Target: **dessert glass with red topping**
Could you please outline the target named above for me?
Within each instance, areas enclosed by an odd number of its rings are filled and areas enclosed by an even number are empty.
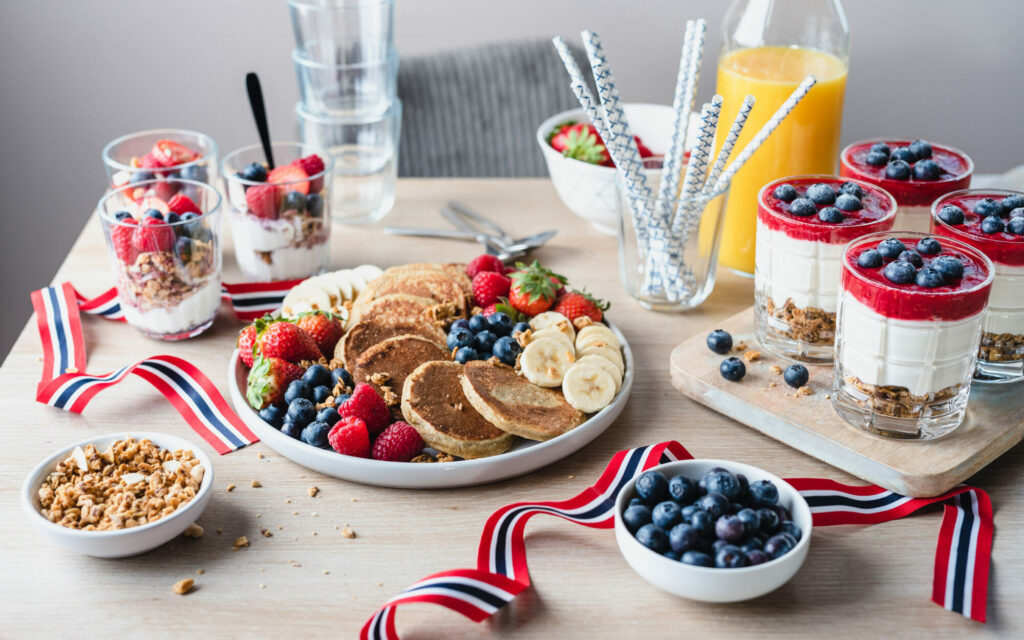
[[[272,144],[274,167],[268,168],[262,145],[254,145],[237,150],[223,158],[222,169],[231,210],[229,215],[236,259],[243,274],[249,281],[272,281],[304,278],[322,272],[329,263],[330,207],[330,193],[334,163],[331,154],[302,143],[281,142]]]
[[[148,336],[164,340],[180,340],[200,334],[212,325],[221,301],[221,265],[220,218],[221,196],[215,188],[197,181],[154,179],[113,189],[99,201],[98,210],[116,279],[119,303],[126,322]],[[159,195],[167,184],[173,187],[174,195],[166,202]]]
[[[758,202],[755,256],[755,332],[760,342],[771,351],[783,357],[809,363],[828,363],[833,361],[837,303],[843,249],[848,242],[864,235],[892,229],[897,208],[894,198],[882,189],[863,182],[824,175],[807,175],[780,179],[765,185],[758,194]]]
[[[159,129],[138,132],[119,137],[106,145],[101,153],[107,173],[109,187],[113,188],[153,180],[185,179],[211,184],[216,184],[218,147],[208,135],[192,131],[175,129]],[[159,193],[166,202],[173,194]]]
[[[1024,192],[990,189],[972,189],[953,192],[937,199],[932,208],[933,234],[957,239],[981,251],[993,262],[995,273],[978,356],[977,380],[1009,382],[1024,379]]]
[[[954,239],[897,231],[869,235],[851,242],[844,250],[840,283],[832,405],[846,421],[870,432],[900,438],[929,439],[945,435],[957,427],[964,418],[982,328],[994,276],[993,263],[979,250]]]
[[[941,195],[970,186],[974,166],[970,157],[955,148],[919,140],[877,138],[856,142],[843,149],[840,158],[840,176],[858,179],[884,189],[894,196],[899,206],[894,228],[926,233],[930,230],[931,204]]]

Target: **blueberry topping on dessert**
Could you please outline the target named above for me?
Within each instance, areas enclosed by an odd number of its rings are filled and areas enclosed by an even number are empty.
[[[832,206],[829,206],[822,209],[818,212],[818,216],[821,221],[828,223],[837,224],[842,222],[843,218],[842,211],[836,207]]]
[[[910,151],[919,159],[924,159],[931,158],[933,151],[931,146],[928,142],[918,139],[911,142],[909,146]]]
[[[917,252],[922,255],[935,255],[941,252],[942,248],[939,242],[933,238],[927,237],[922,239],[917,243],[916,248]]]
[[[1010,218],[1006,226],[1006,231],[1015,235],[1024,235],[1024,217],[1020,216]],[[1016,209],[1013,211],[1021,211],[1024,215],[1024,208]]]
[[[314,421],[305,427],[300,434],[300,440],[305,443],[320,448],[331,449],[328,439],[328,435],[332,427],[324,422]]]
[[[473,340],[473,346],[480,354],[489,354],[492,352],[494,344],[497,339],[497,336],[489,330],[485,330],[476,334]]]
[[[882,254],[878,251],[873,249],[869,249],[860,254],[857,262],[859,267],[866,268],[880,268],[883,264],[883,259]]]
[[[890,155],[890,162],[902,161],[908,164],[912,164],[918,160],[917,155],[912,151],[910,147],[899,147],[892,151]]]
[[[797,216],[806,217],[815,215],[817,212],[817,208],[813,202],[808,198],[798,198],[793,200],[789,207],[789,213]]]
[[[305,398],[297,398],[288,404],[286,420],[292,422],[300,429],[304,427],[314,420],[315,416],[315,411],[314,406],[311,401]]]
[[[945,279],[941,272],[934,268],[930,267],[926,267],[918,271],[915,278],[915,282],[918,286],[926,288],[933,288],[941,286],[945,283]]]
[[[314,217],[318,217],[323,213],[324,203],[322,196],[317,193],[311,193],[306,196],[306,208],[310,215]]]
[[[513,320],[508,314],[499,311],[494,313],[487,317],[489,330],[499,337],[510,335],[515,324]]]
[[[156,209],[148,209],[143,213],[144,217],[148,217],[153,218],[157,220],[163,220],[164,218],[163,214],[160,210]]]
[[[862,209],[863,205],[861,201],[858,197],[845,193],[838,196],[835,201],[835,206],[839,209],[845,211],[857,211]]]
[[[732,381],[739,381],[746,375],[746,368],[743,362],[738,357],[730,357],[723,361],[720,366],[720,374],[726,379]]]
[[[293,210],[299,212],[305,211],[306,207],[306,196],[298,191],[290,191],[283,197],[282,211],[289,211]]]
[[[354,381],[347,369],[343,368],[339,368],[331,370],[331,377],[332,381],[335,385],[340,384],[350,388],[354,386]]]
[[[951,256],[939,256],[932,261],[930,266],[941,274],[948,281],[954,281],[962,278],[964,271],[964,266],[961,261]]]
[[[888,159],[891,152],[890,148],[887,144],[879,142],[871,145],[869,151],[873,153],[879,153],[883,155]]]
[[[315,404],[323,403],[330,396],[331,390],[327,386],[321,385],[313,388],[312,393],[312,402]]]
[[[786,202],[791,202],[797,198],[797,190],[791,185],[785,183],[776,187],[773,191],[772,195],[777,199]]]
[[[1000,233],[1004,230],[1005,226],[1002,220],[997,215],[991,215],[982,219],[980,226],[983,233],[988,234]]]
[[[961,208],[955,205],[946,205],[938,212],[938,218],[943,222],[950,225],[958,225],[963,223],[965,219],[965,213]]]
[[[266,167],[259,163],[253,162],[244,167],[238,174],[241,179],[253,182],[265,182],[268,176]]]
[[[260,411],[259,412],[259,417],[275,428],[280,428],[283,422],[284,416],[284,411],[279,405],[269,405]]]
[[[119,211],[114,216],[117,221],[122,221],[134,217],[127,211]]]
[[[865,158],[865,162],[870,166],[879,167],[886,165],[888,161],[888,154],[884,154],[877,151],[870,151]]]
[[[902,160],[893,160],[886,166],[885,173],[885,177],[889,179],[900,180],[908,180],[911,176],[912,171],[910,165],[906,162]]]
[[[447,346],[450,351],[469,346],[473,343],[474,335],[468,328],[457,327],[452,329],[447,336]]]
[[[181,178],[205,183],[208,183],[208,172],[206,166],[202,164],[194,164],[182,168],[180,171]]]
[[[809,186],[806,191],[806,197],[810,199],[813,203],[820,205],[825,205],[832,204],[836,199],[836,192],[830,185],[823,183],[817,183]]]
[[[340,415],[335,407],[326,407],[317,413],[314,422],[318,421],[327,423],[332,426],[340,420]]]
[[[475,334],[488,329],[487,318],[481,314],[477,314],[470,318],[468,328]]]
[[[1024,207],[1019,207],[1013,209],[1009,211],[1009,216],[1012,220],[1012,218],[1020,217],[1024,217]]]
[[[896,284],[908,284],[915,281],[917,270],[913,265],[907,262],[897,260],[886,265],[883,271],[884,276],[890,281]]]
[[[511,336],[504,336],[498,338],[493,347],[493,355],[499,359],[503,363],[509,366],[515,366],[516,361],[518,356],[521,351],[521,347]]]
[[[853,182],[845,182],[839,187],[838,192],[841,194],[848,194],[861,199],[865,197],[865,192],[861,186]]]
[[[314,364],[307,368],[302,377],[307,383],[314,387],[319,386],[331,386],[331,373],[323,364]]]
[[[1001,201],[1001,205],[1004,211],[1010,212],[1011,217],[1013,211],[1017,209],[1024,208],[1024,196],[1017,194],[1014,194],[1007,196]]]
[[[879,243],[877,250],[885,260],[896,260],[901,253],[906,250],[905,246],[898,238],[887,238]]]
[[[792,364],[785,369],[784,374],[784,380],[790,387],[797,388],[804,386],[809,381],[809,371],[805,366],[798,364]]]
[[[464,364],[473,360],[481,360],[480,355],[477,350],[470,346],[465,346],[458,349],[455,354],[455,361],[461,364]]]
[[[923,260],[921,256],[917,251],[911,250],[907,250],[898,255],[898,260],[910,263],[916,268],[921,268],[923,265]]]
[[[733,340],[731,335],[727,332],[720,329],[716,329],[709,334],[707,338],[707,346],[714,352],[720,354],[728,353],[731,349],[733,345]]]
[[[913,166],[913,175],[916,180],[928,180],[930,181],[937,180],[941,177],[941,168],[934,160],[926,159],[915,163]]]
[[[1002,205],[993,198],[984,198],[976,203],[973,209],[973,212],[983,217],[988,216],[1000,216],[1003,212]]]
[[[304,380],[301,379],[292,381],[286,389],[284,396],[284,401],[289,405],[297,399],[302,398],[309,399],[312,394],[312,388],[310,384]]]

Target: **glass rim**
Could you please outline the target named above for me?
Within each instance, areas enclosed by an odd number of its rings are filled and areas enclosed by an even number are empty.
[[[917,181],[924,185],[958,181],[968,176],[973,176],[974,168],[973,160],[969,155],[957,148],[948,145],[926,141],[933,149],[937,148],[944,151],[950,152],[966,161],[967,166],[965,171],[950,178],[931,181]],[[916,139],[875,137],[859,140],[849,144],[840,151],[840,163],[858,171],[857,167],[848,159],[854,148],[867,144],[886,143],[904,144],[908,145]],[[903,184],[909,184],[911,180],[895,180],[882,175],[881,180],[890,180]]]
[[[144,185],[167,183],[177,183],[199,187],[202,190],[207,190],[216,196],[214,206],[198,215],[196,219],[190,220],[180,220],[176,222],[164,222],[163,224],[173,227],[194,223],[218,212],[223,202],[223,197],[218,189],[209,184],[193,180],[174,178],[164,180],[156,179],[148,180],[129,185],[124,185],[107,191],[100,199],[97,204],[97,211],[101,220],[115,226],[132,226],[116,219],[113,213],[107,212],[104,207],[105,203],[116,195],[128,190],[138,188]]]
[[[909,231],[892,230],[866,234],[848,242],[842,249],[842,265],[843,271],[847,271],[859,280],[870,285],[912,296],[933,296],[938,297],[964,294],[977,291],[992,284],[995,274],[995,266],[989,257],[979,250],[956,238],[942,237],[941,242],[951,242],[959,250],[970,255],[984,265],[987,271],[985,280],[970,288],[942,292],[934,291],[918,291],[897,287],[886,281],[878,281],[869,279],[851,266],[848,257],[849,252],[857,245],[869,240],[877,239],[914,237],[921,239],[935,236],[926,233]]]
[[[292,49],[291,57],[294,63],[308,69],[325,70],[349,70],[367,68],[375,66],[392,66],[397,67],[399,56],[397,49],[392,43],[388,48],[385,57],[370,61],[347,63],[333,63],[321,62],[310,59],[304,51],[298,47]]]
[[[325,114],[317,114],[310,112],[300,99],[296,104],[295,110],[300,122],[304,121],[324,125],[337,125],[348,126],[365,125],[401,119],[403,106],[401,99],[396,97],[384,112],[370,112],[364,115],[336,117]]]
[[[616,171],[615,183],[620,193],[620,197],[627,197],[631,200],[639,200],[652,203],[659,202],[667,202],[677,204],[681,204],[687,202],[691,200],[681,197],[675,198],[664,198],[656,195],[648,196],[644,196],[632,193],[623,183],[621,174],[617,168],[607,167],[603,167]],[[706,195],[698,198],[697,200],[703,200],[705,206],[715,199],[727,193],[731,187],[731,180],[720,189],[711,191]],[[661,172],[661,169],[651,169],[643,171],[649,177],[653,171]]]
[[[231,181],[250,186],[272,184],[283,187],[313,180],[324,177],[332,171],[335,163],[333,155],[318,146],[295,141],[279,141],[270,143],[275,152],[278,148],[285,149],[300,149],[309,149],[311,153],[319,156],[324,163],[324,170],[316,174],[300,179],[283,182],[270,183],[247,180],[238,176],[235,172],[228,172],[228,161],[243,153],[255,150],[262,152],[263,147],[260,143],[249,145],[236,149],[224,157],[220,162],[221,175],[225,181]]]
[[[947,193],[937,198],[931,206],[931,217],[935,224],[960,236],[976,238],[984,241],[1002,245],[1024,248],[1024,236],[1021,241],[990,237],[985,235],[977,236],[965,232],[941,220],[938,216],[939,207],[943,203],[954,198],[969,195],[979,195],[983,196],[990,195],[1019,195],[1024,196],[1024,191],[1017,191],[1006,189],[967,188]]]
[[[766,184],[758,191],[757,204],[759,209],[763,208],[773,217],[783,221],[788,224],[793,223],[811,226],[817,228],[856,229],[873,225],[895,218],[898,209],[898,205],[895,197],[883,188],[860,179],[827,174],[801,174],[777,179]],[[831,180],[854,183],[873,192],[878,192],[887,198],[890,206],[885,216],[879,219],[847,225],[817,225],[798,218],[786,217],[780,212],[776,211],[765,204],[764,197],[770,187],[774,187],[787,182],[806,179],[814,179]]]
[[[363,8],[374,7],[389,4],[394,5],[396,0],[340,0],[340,5],[328,6],[314,0],[288,0],[288,5],[293,8],[299,8],[325,12],[338,11],[349,11]]]
[[[210,155],[215,157],[218,153],[218,147],[216,141],[208,135],[194,130],[169,128],[158,128],[156,129],[142,130],[120,136],[109,142],[102,149],[101,156],[105,164],[117,170],[135,172],[146,172],[179,170],[182,168],[197,165],[203,161],[208,160]],[[205,141],[211,148],[211,153],[202,155],[194,160],[164,168],[152,168],[132,167],[113,158],[111,152],[114,147],[131,139],[149,135],[161,135],[163,134],[186,134]]]

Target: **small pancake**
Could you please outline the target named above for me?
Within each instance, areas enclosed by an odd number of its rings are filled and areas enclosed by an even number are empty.
[[[570,431],[584,421],[585,417],[583,413],[571,407],[560,392],[535,385],[516,373],[512,368],[483,361],[470,361],[465,365],[462,382],[463,392],[472,405],[492,424],[509,433],[532,440],[544,441]]]
[[[398,408],[405,380],[415,369],[425,362],[451,359],[449,352],[431,340],[415,335],[400,335],[379,342],[362,353],[350,370],[356,383],[362,382],[370,384],[379,390],[390,407]]]
[[[434,300],[407,294],[388,294],[380,297],[370,302],[363,308],[358,316],[351,316],[349,323],[353,325],[365,319],[372,319],[381,318],[399,320],[421,320],[430,321],[429,308],[438,305]]]
[[[431,299],[438,303],[452,305],[454,317],[462,317],[466,316],[467,298],[462,287],[458,282],[439,269],[431,268],[415,270],[405,270],[401,268],[392,268],[369,284],[358,296],[353,306],[354,315],[360,316],[372,301],[386,295],[400,293]]]
[[[406,421],[417,429],[427,445],[439,451],[468,459],[487,457],[508,451],[515,437],[491,424],[468,402],[463,393],[461,380],[463,365],[449,361],[435,361],[422,364],[405,380],[401,401],[402,414]]]
[[[350,326],[342,339],[336,345],[334,357],[339,359],[350,369],[357,363],[360,355],[375,345],[387,339],[403,335],[413,335],[425,338],[445,349],[446,335],[442,329],[426,321],[414,319],[384,318],[364,318],[357,323]]]
[[[448,263],[441,265],[442,270],[451,277],[456,280],[463,289],[464,293],[471,298],[473,294],[472,289],[472,282],[466,273],[466,264],[462,263]]]

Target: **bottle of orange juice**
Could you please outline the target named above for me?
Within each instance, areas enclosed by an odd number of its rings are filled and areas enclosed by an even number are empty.
[[[849,33],[840,0],[733,0],[725,19],[723,46],[718,66],[717,93],[723,96],[722,118],[732,120],[747,94],[755,96],[756,103],[733,151],[738,153],[806,77],[813,74],[818,82],[794,110],[733,178],[728,198],[719,255],[720,264],[744,274],[753,274],[757,201],[757,193],[764,184],[785,176],[801,174],[835,174],[838,168],[840,132],[849,53]],[[715,153],[721,147],[727,127],[719,129]]]

